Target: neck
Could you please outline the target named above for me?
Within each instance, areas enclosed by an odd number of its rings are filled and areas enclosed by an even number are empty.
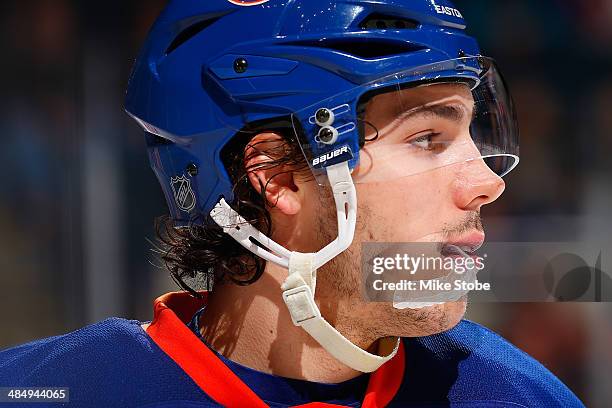
[[[258,371],[289,378],[328,383],[338,383],[355,377],[361,374],[336,360],[301,328],[293,325],[288,311],[282,299],[280,286],[287,274],[285,270],[269,262],[262,277],[254,284],[244,287],[228,284],[216,288],[209,298],[209,302],[201,320],[201,331],[208,344],[224,356],[238,363]],[[326,295],[324,290],[316,290],[316,300],[324,318],[356,345],[364,349],[372,348],[378,337],[362,323],[350,317],[356,315],[355,306],[338,300],[338,293]]]

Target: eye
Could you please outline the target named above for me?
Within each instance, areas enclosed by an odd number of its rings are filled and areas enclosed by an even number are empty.
[[[408,142],[412,145],[423,150],[431,151],[436,150],[437,144],[433,140],[435,137],[440,135],[440,133],[431,133],[429,134],[423,135],[413,139]]]

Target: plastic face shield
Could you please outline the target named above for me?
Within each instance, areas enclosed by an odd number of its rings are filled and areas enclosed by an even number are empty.
[[[481,160],[498,176],[503,177],[517,165],[519,158],[518,132],[514,108],[503,79],[492,60],[482,57],[466,57],[425,66],[388,76],[346,93],[333,97],[295,113],[292,118],[295,131],[305,156],[318,183],[325,186],[327,180],[325,167],[349,160],[354,183],[374,183],[400,179],[455,165]]]

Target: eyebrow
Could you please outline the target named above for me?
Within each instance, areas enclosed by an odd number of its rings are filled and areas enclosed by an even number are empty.
[[[446,105],[448,104],[441,105],[424,105],[402,112],[397,115],[396,120],[407,120],[418,116],[422,116],[426,117],[430,116],[434,116],[449,120],[460,124],[466,118],[466,110],[462,107],[456,104]],[[475,112],[474,112],[471,119],[473,119]]]

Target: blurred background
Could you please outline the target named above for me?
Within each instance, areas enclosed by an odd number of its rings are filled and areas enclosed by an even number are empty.
[[[0,100],[0,340],[0,349],[41,337],[63,333],[112,315],[144,320],[152,318],[152,299],[175,287],[151,251],[152,219],[166,211],[162,193],[148,164],[142,132],[123,112],[122,105],[129,71],[145,34],[165,2],[161,0],[108,0],[102,3],[70,0],[5,0],[0,18],[0,40],[3,52],[0,74],[5,79]],[[612,256],[612,66],[612,0],[514,0],[509,2],[482,0],[456,0],[457,5],[468,19],[470,32],[480,40],[484,53],[497,59],[513,92],[521,126],[521,164],[507,179],[507,188],[502,200],[482,211],[489,240],[530,242],[588,241],[601,248],[603,258]],[[612,303],[534,303],[472,304],[467,316],[495,330],[555,372],[589,407],[608,407],[612,397]]]

